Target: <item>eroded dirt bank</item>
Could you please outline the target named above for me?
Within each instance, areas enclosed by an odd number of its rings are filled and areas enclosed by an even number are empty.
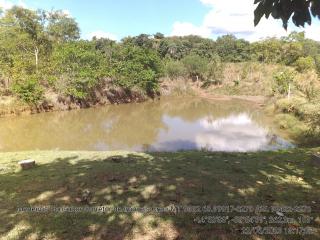
[[[152,95],[148,96],[138,91],[131,90],[131,91],[126,90],[119,88],[115,88],[102,91],[97,91],[86,100],[80,100],[74,99],[69,96],[61,96],[56,93],[52,92],[46,92],[44,96],[44,100],[40,104],[36,105],[29,105],[19,101],[16,97],[12,96],[0,96],[0,117],[3,117],[13,115],[30,114],[34,114],[43,112],[60,111],[64,111],[76,109],[94,107],[113,104],[122,104],[134,102],[142,102],[148,100],[146,99],[154,98],[158,95]]]
[[[64,111],[83,108],[95,107],[113,104],[123,104],[137,102],[143,102],[152,99],[157,99],[163,96],[195,96],[212,100],[227,100],[238,99],[250,101],[258,105],[263,105],[267,99],[264,95],[256,96],[251,96],[240,94],[228,94],[217,92],[215,92],[216,86],[213,86],[209,88],[203,88],[201,82],[195,82],[190,79],[177,79],[174,81],[166,79],[161,79],[160,88],[159,93],[153,94],[146,94],[138,90],[127,90],[120,88],[110,88],[96,91],[85,100],[78,100],[68,96],[62,96],[52,91],[48,91],[44,94],[44,98],[38,106],[32,105],[28,105],[20,101],[15,96],[0,96],[0,117],[10,116],[10,115],[33,114],[44,112],[59,111]]]

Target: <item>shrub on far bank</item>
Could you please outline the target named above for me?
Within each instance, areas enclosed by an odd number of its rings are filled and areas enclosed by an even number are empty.
[[[295,138],[297,138],[298,143],[303,145],[318,144],[320,143],[320,105],[309,103],[305,98],[299,97],[294,97],[290,99],[281,99],[275,102],[275,110],[277,110],[278,114],[276,114],[275,119],[279,126],[283,129],[289,130],[289,133]]]
[[[221,61],[221,59],[218,55],[214,55],[209,63],[208,63],[205,76],[204,86],[208,86],[212,84],[217,85],[218,85],[222,84],[223,80],[223,75],[224,65]]]
[[[302,106],[307,103],[306,99],[305,99],[302,97],[293,97],[289,99],[288,98],[284,98],[280,99],[275,102],[275,107],[277,111],[285,113],[292,113],[296,116],[298,112],[301,107]]]
[[[168,60],[165,62],[164,69],[165,76],[171,79],[186,78],[184,79],[190,78],[196,81],[203,81],[203,87],[207,87],[213,84],[218,85],[222,84],[223,78],[223,74],[224,66],[219,55],[215,55],[210,58],[210,61],[207,59],[195,54],[192,54],[185,57],[181,60]]]
[[[315,63],[315,68],[318,75],[320,76],[320,54],[319,54],[314,57]]]
[[[301,97],[293,97],[289,99],[285,98],[286,99],[280,99],[275,102],[275,108],[278,112],[283,113],[289,113],[293,115],[303,121],[309,124],[310,128],[319,131],[320,125],[320,105],[318,104],[308,102],[305,98]]]
[[[187,70],[183,63],[181,61],[173,60],[167,60],[164,66],[164,71],[165,75],[171,79],[175,79],[181,77],[185,77],[187,74]]]
[[[287,95],[289,98],[290,96],[291,91],[293,80],[294,82],[295,75],[296,75],[294,71],[287,69],[284,70],[275,74],[274,77],[273,93],[278,93],[282,95]]]
[[[194,54],[190,54],[182,59],[182,61],[184,65],[187,70],[187,74],[190,75],[188,76],[194,80],[200,80],[204,79],[207,68],[207,65],[208,63],[207,59],[203,58],[198,55]]]
[[[43,89],[36,78],[33,77],[29,79],[25,79],[15,83],[12,88],[13,92],[24,102],[30,105],[37,105],[43,98]]]
[[[314,132],[319,134],[319,143],[320,141],[320,108],[318,107],[317,111],[314,111],[310,114],[308,118],[308,122],[311,126],[311,130]]]
[[[133,45],[125,43],[116,57],[117,61],[114,63],[113,68],[114,73],[112,74],[115,80],[114,83],[126,89],[131,89],[135,87],[139,88],[143,90],[149,94],[153,94],[159,90],[159,79],[163,72],[162,62],[161,62],[160,58],[154,50],[140,47]]]
[[[293,64],[298,72],[303,73],[301,72],[306,72],[310,70],[315,69],[315,61],[313,57],[309,56],[307,57],[301,57],[296,60],[294,64]]]
[[[316,73],[315,71],[309,71],[303,74],[298,74],[296,78],[294,83],[298,91],[299,90],[308,100],[309,101],[314,101],[318,100],[320,103],[320,79]]]
[[[95,50],[95,46],[92,42],[82,41],[72,42],[59,45],[55,49],[52,56],[53,68],[52,75],[54,76],[51,82],[57,91],[69,95],[76,99],[85,99],[98,84],[101,79],[109,74],[106,62],[102,55],[97,51]]]

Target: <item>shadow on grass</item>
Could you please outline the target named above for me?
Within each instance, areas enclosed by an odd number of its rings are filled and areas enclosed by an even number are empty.
[[[305,150],[292,150],[291,151],[238,154],[195,152],[136,154],[123,153],[111,155],[104,153],[47,153],[45,162],[41,162],[42,157],[33,152],[33,158],[39,159],[37,168],[27,171],[8,170],[0,172],[0,239],[117,239],[155,239],[159,240],[186,239],[269,239],[266,235],[262,236],[253,235],[249,236],[240,235],[243,226],[256,226],[260,224],[199,224],[193,220],[199,216],[229,215],[230,217],[252,215],[247,213],[187,213],[170,211],[165,213],[150,212],[146,213],[136,212],[107,211],[102,213],[79,212],[75,213],[35,212],[17,212],[18,207],[37,206],[107,206],[111,208],[118,207],[169,207],[174,205],[211,206],[242,205],[251,206],[264,205],[268,206],[277,205],[299,206],[304,205],[312,207],[312,214],[306,214],[315,218],[309,225],[318,231],[309,236],[293,235],[273,235],[271,239],[319,239],[320,219],[316,219],[319,215],[320,183],[319,166],[312,164]],[[5,156],[1,155],[0,159],[6,157],[6,161],[15,163],[22,155],[9,154]],[[271,226],[292,227],[292,224],[278,225]],[[287,214],[291,217],[298,217],[302,214]],[[294,228],[307,225],[293,224]]]

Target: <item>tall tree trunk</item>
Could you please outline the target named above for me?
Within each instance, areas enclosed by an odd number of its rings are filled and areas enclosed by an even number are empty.
[[[38,47],[35,47],[34,53],[35,55],[35,61],[36,67],[36,71],[38,71],[38,57],[39,51]]]

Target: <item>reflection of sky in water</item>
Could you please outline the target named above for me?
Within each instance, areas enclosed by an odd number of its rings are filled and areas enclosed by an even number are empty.
[[[234,151],[241,152],[265,150],[273,150],[292,147],[294,146],[286,141],[274,135],[270,134],[268,130],[255,123],[249,115],[245,113],[235,115],[231,115],[225,118],[213,119],[209,117],[203,118],[193,123],[189,123],[184,121],[179,118],[170,118],[166,115],[163,120],[169,127],[169,131],[159,133],[158,143],[153,144],[150,150],[153,151],[169,151],[195,149],[203,149],[213,151],[225,151],[230,152]]]

